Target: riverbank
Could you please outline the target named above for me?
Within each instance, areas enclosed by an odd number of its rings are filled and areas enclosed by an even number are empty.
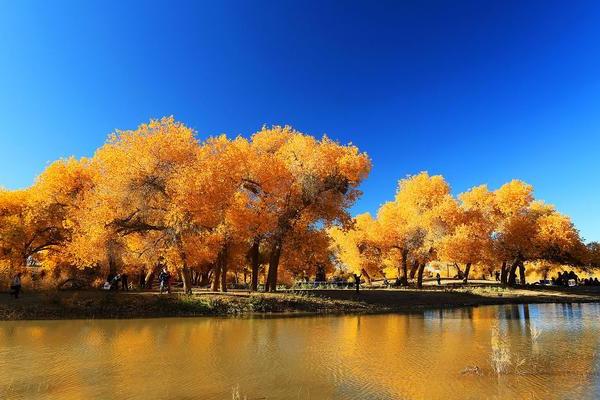
[[[190,296],[175,293],[161,295],[155,292],[139,292],[69,291],[25,292],[20,299],[14,299],[6,293],[0,293],[0,320],[84,319],[215,316],[290,315],[364,314],[394,312],[407,312],[428,309],[504,304],[545,303],[573,303],[600,302],[600,288],[539,288],[513,289],[490,285],[484,286],[479,285],[452,288],[392,289],[361,290],[358,295],[352,290],[311,290],[270,294],[240,292],[218,293],[199,291]]]

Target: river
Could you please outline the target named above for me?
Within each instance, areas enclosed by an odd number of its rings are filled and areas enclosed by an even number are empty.
[[[363,399],[600,399],[599,358],[597,354],[600,329],[600,304],[547,304],[543,305],[492,306],[402,314],[355,316],[238,319],[212,318],[123,320],[28,321],[0,322],[0,399],[11,399]]]

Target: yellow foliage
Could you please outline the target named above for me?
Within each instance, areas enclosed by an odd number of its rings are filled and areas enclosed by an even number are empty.
[[[400,180],[395,197],[381,206],[375,218],[365,213],[352,218],[348,210],[360,195],[359,186],[372,168],[368,156],[353,145],[343,145],[325,136],[319,139],[285,126],[264,127],[249,138],[220,135],[200,141],[193,130],[170,116],[141,125],[135,130],[115,131],[91,159],[63,159],[50,164],[28,190],[0,190],[0,268],[14,270],[33,264],[50,269],[95,267],[128,269],[153,267],[162,256],[170,267],[183,272],[193,268],[218,265],[221,271],[245,269],[252,244],[260,243],[260,262],[275,268],[274,280],[279,262],[289,276],[323,273],[332,269],[331,254],[335,254],[339,267],[350,272],[376,275],[405,269],[409,263],[421,265],[436,260],[478,265],[502,262],[544,260],[571,262],[584,259],[592,260],[592,246],[587,250],[571,220],[543,202],[534,199],[532,186],[516,179],[491,192],[484,184],[454,197],[444,177],[423,172]]]

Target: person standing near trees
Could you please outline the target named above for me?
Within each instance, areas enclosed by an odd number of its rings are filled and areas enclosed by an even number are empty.
[[[162,271],[160,272],[159,276],[160,294],[161,292],[161,295],[166,288],[167,293],[170,293],[170,284],[169,286],[170,275],[166,267],[163,267]]]
[[[439,271],[436,275],[436,278],[438,286],[441,286],[441,277]]]
[[[123,291],[127,291],[129,290],[128,277],[127,273],[122,273],[121,276],[121,287]]]
[[[15,297],[13,298],[18,299],[21,289],[21,278],[22,274],[23,273],[19,272],[14,277],[11,283],[11,294]]]
[[[360,283],[361,277],[363,275],[353,274],[354,275],[355,283],[356,292],[358,295],[360,287]]]
[[[119,285],[120,279],[121,281],[121,275],[119,274],[115,274],[110,283],[110,290],[118,291]]]
[[[139,279],[139,286],[140,290],[143,290],[145,287],[145,280],[146,272],[145,268],[142,268],[140,272]]]

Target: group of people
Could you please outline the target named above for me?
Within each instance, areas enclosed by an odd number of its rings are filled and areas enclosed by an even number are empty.
[[[582,280],[574,271],[565,272],[558,272],[557,276],[551,279],[553,285],[562,286],[573,286],[577,285],[590,286],[600,286],[600,281],[596,278],[589,277]]]
[[[107,277],[104,287],[105,290],[119,290],[119,283],[122,291],[126,291],[130,290],[128,276],[126,273],[116,274],[110,273]],[[158,276],[160,293],[166,292],[171,293],[171,275],[166,266],[163,266]],[[151,286],[146,281],[146,275],[144,269],[140,274],[139,284],[141,289],[149,288]]]
[[[600,286],[600,280],[599,282],[598,278],[593,278],[589,277],[591,278],[585,278],[582,282],[583,285],[586,286]]]
[[[562,286],[570,286],[568,281],[572,282],[571,286],[577,285],[579,282],[579,278],[577,274],[573,271],[565,272],[567,271],[563,272],[558,272],[558,273],[556,277],[552,277],[551,280],[553,285]]]
[[[104,287],[105,290],[118,290],[120,284],[123,291],[129,291],[128,275],[126,273],[118,274],[109,273],[105,282]]]

